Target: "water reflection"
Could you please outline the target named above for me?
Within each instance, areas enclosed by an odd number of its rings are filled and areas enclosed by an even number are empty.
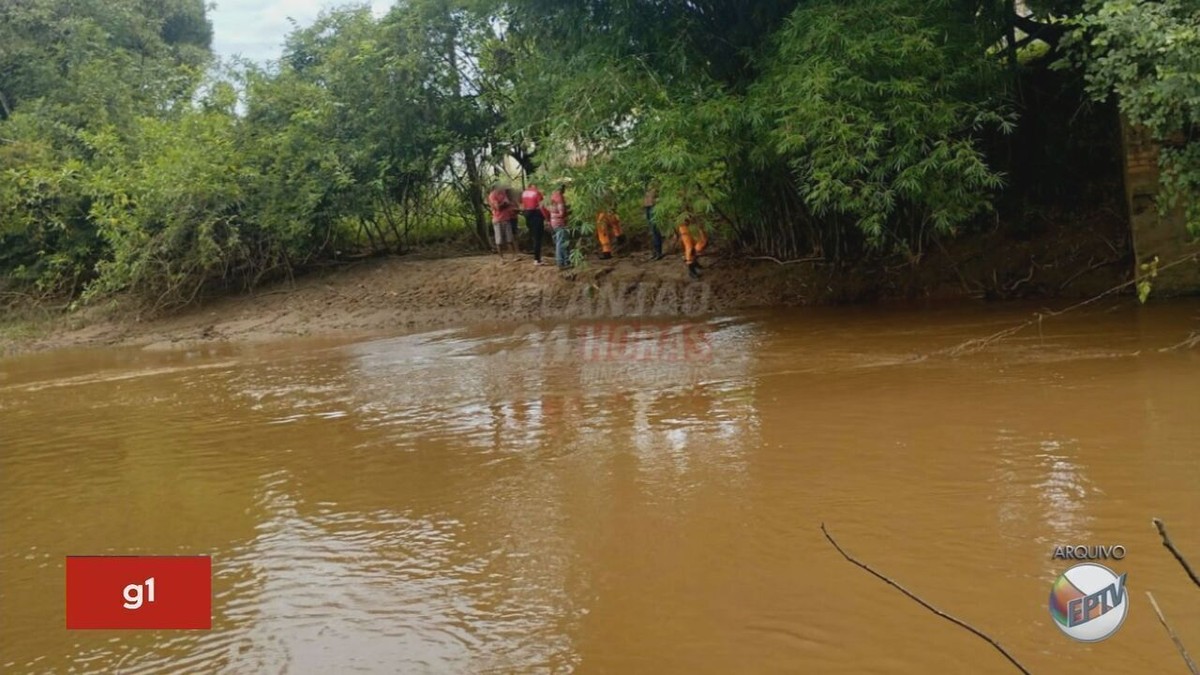
[[[717,437],[732,439],[750,432],[754,425],[753,396],[749,394],[752,351],[746,343],[755,335],[750,326],[725,321],[706,324],[642,324],[621,336],[619,347],[596,347],[597,336],[613,329],[606,323],[565,327],[524,328],[508,336],[481,338],[464,331],[415,336],[351,347],[352,365],[346,385],[356,400],[355,408],[366,423],[386,428],[397,443],[411,448],[420,441],[454,439],[457,444],[492,452],[544,449],[546,439],[563,448],[585,435],[629,428],[631,415],[640,431],[633,443],[643,445],[665,430],[716,426]],[[646,359],[642,342],[663,340],[662,336],[677,328],[690,330],[698,325],[706,330],[705,358],[686,359],[657,352],[664,360]],[[664,415],[662,408],[681,398],[693,401],[692,409]],[[712,404],[717,398],[732,403]]]
[[[990,668],[992,654],[829,552],[817,526],[827,521],[850,549],[944,607],[989,627],[1037,672],[1166,671],[1174,654],[1160,653],[1161,629],[1146,612],[1134,613],[1103,658],[1058,641],[1043,609],[1051,546],[1060,543],[1126,544],[1139,583],[1160,593],[1181,633],[1200,631],[1200,618],[1169,583],[1177,574],[1146,527],[1150,515],[1163,516],[1180,534],[1198,530],[1200,467],[1193,453],[1196,360],[1185,353],[1101,359],[1109,340],[1130,354],[1161,335],[1129,336],[1121,314],[1107,314],[1057,335],[963,359],[915,362],[904,356],[1007,324],[1012,315],[854,313],[639,324],[621,334],[605,323],[578,322],[559,340],[556,325],[447,331],[334,348],[180,354],[111,353],[15,368],[0,392],[0,666],[13,671],[444,672],[612,671],[699,672],[964,672]],[[215,630],[200,634],[62,632],[62,556],[78,553],[207,553],[214,556]],[[702,326],[710,358],[660,358],[678,326]],[[593,342],[608,329],[616,355]]]
[[[1035,539],[1049,551],[1055,546],[1075,542],[1091,541],[1094,534],[1092,527],[1094,519],[1089,499],[1101,492],[1092,483],[1078,459],[1080,452],[1078,439],[1027,439],[1010,430],[1002,430],[995,442],[997,461],[996,477],[998,496],[998,519],[1005,535],[1013,542],[1027,540],[1032,532],[1037,532]],[[1056,567],[1047,557],[1049,569]]]
[[[688,475],[709,466],[731,487],[746,468],[740,456],[755,443],[756,415],[749,359],[744,356],[697,364],[556,359],[545,343],[522,336],[476,336],[467,331],[450,331],[352,346],[340,368],[318,363],[299,368],[269,366],[234,380],[253,410],[279,422],[315,430],[337,419],[354,429],[354,451],[343,458],[371,475],[316,476],[298,457],[259,489],[259,534],[225,564],[253,569],[253,594],[230,599],[229,620],[245,627],[242,647],[269,667],[294,663],[333,668],[334,658],[380,632],[404,637],[385,649],[371,648],[371,658],[435,669],[570,668],[580,660],[570,638],[590,613],[596,582],[590,568],[578,566],[596,543],[572,525],[581,518],[624,518],[619,502],[681,498],[709,478]],[[328,494],[330,479],[352,484],[358,505],[334,499],[314,510],[311,484],[319,480]],[[712,331],[713,343],[749,355],[736,341],[754,335],[745,325],[727,325]],[[632,478],[649,490],[638,498],[627,491]],[[464,459],[465,454],[498,458],[482,465]],[[578,356],[585,347],[567,342],[565,354]],[[319,620],[318,608],[334,611],[336,621]],[[420,511],[395,511],[400,504],[421,504]]]
[[[1044,472],[1044,479],[1033,486],[1040,493],[1043,506],[1045,523],[1063,541],[1069,536],[1088,540],[1091,533],[1087,526],[1089,519],[1086,501],[1089,493],[1088,482],[1080,467],[1074,462],[1064,444],[1054,440],[1045,440],[1040,443],[1040,453],[1036,455]]]

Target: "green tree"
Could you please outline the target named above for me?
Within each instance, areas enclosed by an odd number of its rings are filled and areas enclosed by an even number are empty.
[[[1073,21],[1071,64],[1086,72],[1089,93],[1098,101],[1114,96],[1121,111],[1132,124],[1143,126],[1163,146],[1160,158],[1162,191],[1161,200],[1164,209],[1184,207],[1189,229],[1200,236],[1200,3],[1195,0],[1165,0],[1158,2],[1135,0],[1088,0],[1082,14]]]
[[[956,7],[937,3],[851,1],[847,2],[814,2],[797,11],[774,38],[774,51],[767,56],[767,72],[755,88],[751,107],[773,150],[791,166],[803,202],[817,218],[849,216],[872,244],[895,243],[903,248],[920,243],[924,232],[950,233],[989,207],[991,194],[1003,185],[1001,177],[991,170],[976,140],[983,125],[1010,127],[1013,122],[1004,113],[993,60],[981,59],[991,36]]]
[[[651,178],[663,186],[663,212],[680,214],[684,195],[692,208],[708,212],[740,242],[780,255],[793,255],[815,249],[834,254],[867,248],[908,251],[933,234],[952,232],[986,209],[1002,181],[983,156],[977,140],[984,126],[1012,127],[991,48],[1000,36],[1003,12],[993,2],[984,7],[947,2],[847,2],[763,3],[712,2],[668,4],[649,2],[556,4],[533,1],[515,3],[512,31],[529,30],[526,39],[537,44],[514,98],[538,101],[537,107],[511,109],[507,127],[515,133],[536,132],[540,155],[551,149],[547,167],[572,174],[581,185],[584,204],[614,190],[635,193]],[[519,16],[538,16],[536,28],[526,29]]]
[[[659,218],[668,226],[687,213],[702,213],[737,247],[783,258],[814,253],[868,265],[898,253],[916,262],[929,241],[976,225],[1006,187],[996,137],[1022,124],[1022,80],[1068,53],[1073,78],[1086,77],[1092,98],[1115,98],[1127,116],[1163,142],[1164,206],[1184,204],[1193,227],[1200,221],[1200,153],[1197,144],[1198,1],[1070,0],[882,0],[697,1],[402,0],[380,19],[362,4],[325,12],[310,26],[295,26],[278,63],[214,69],[209,51],[212,35],[203,0],[10,0],[0,8],[0,282],[53,295],[131,293],[160,308],[187,304],[211,291],[244,288],[339,255],[402,251],[430,223],[486,241],[488,230],[483,195],[498,169],[512,159],[543,184],[570,178],[577,225],[588,231],[596,209],[637,202],[648,184],[660,189]],[[1075,83],[1057,85],[1065,106],[1081,103]]]
[[[201,0],[114,0],[16,0],[0,5],[0,139],[0,195],[5,195],[0,217],[0,270],[8,280],[31,285],[46,293],[76,293],[95,273],[95,264],[108,253],[89,214],[95,196],[91,191],[91,173],[131,138],[141,117],[166,114],[173,108],[186,104],[207,63],[211,32]]]

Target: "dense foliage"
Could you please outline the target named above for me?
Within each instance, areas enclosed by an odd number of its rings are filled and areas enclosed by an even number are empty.
[[[208,291],[246,287],[333,258],[402,250],[440,237],[484,247],[489,230],[483,196],[493,182],[570,180],[577,214],[619,203],[632,213],[648,185],[659,189],[661,218],[666,225],[689,209],[703,213],[740,248],[783,258],[810,254],[839,258],[901,254],[917,261],[925,244],[977,224],[1014,182],[990,151],[992,140],[1028,125],[1013,90],[1021,73],[1059,63],[1085,78],[1092,98],[1117,100],[1124,114],[1164,141],[1164,195],[1200,222],[1200,147],[1194,136],[1200,109],[1200,5],[1194,0],[1053,0],[1019,3],[997,0],[790,0],[785,2],[608,0],[401,0],[382,18],[357,5],[325,13],[313,26],[296,26],[278,63],[215,63],[204,0],[10,0],[0,5],[0,273],[10,294],[94,297],[126,291],[159,307],[186,304]]]
[[[1189,229],[1200,236],[1200,3],[1196,0],[1165,0],[1158,2],[1127,0],[1089,0],[1086,12],[1077,19],[1073,37],[1078,45],[1075,62],[1086,72],[1090,95],[1102,100],[1114,95],[1122,111],[1132,123],[1143,126],[1163,147],[1160,159],[1164,208],[1185,207]]]

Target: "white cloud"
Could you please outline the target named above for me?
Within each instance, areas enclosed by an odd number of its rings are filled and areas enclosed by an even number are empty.
[[[237,55],[259,62],[276,59],[280,56],[285,38],[292,28],[287,18],[292,18],[302,26],[310,25],[317,17],[321,10],[354,3],[336,0],[218,0],[216,8],[208,13],[214,29],[213,49],[219,57],[225,58]],[[369,0],[375,16],[382,16],[391,6],[393,0]]]

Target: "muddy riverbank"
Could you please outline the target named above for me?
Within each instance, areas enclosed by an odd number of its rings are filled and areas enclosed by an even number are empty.
[[[245,294],[215,299],[169,316],[94,306],[72,314],[9,323],[0,333],[0,353],[10,354],[81,345],[133,345],[157,348],[216,342],[255,342],[310,336],[358,338],[489,322],[515,322],[535,318],[588,318],[606,316],[678,316],[746,309],[896,300],[1075,298],[1095,294],[1127,279],[1128,257],[1123,244],[1099,236],[1088,239],[1063,232],[1061,236],[1043,236],[1026,242],[992,241],[985,234],[895,265],[840,266],[826,262],[747,259],[722,250],[704,259],[704,277],[698,282],[689,279],[683,266],[673,256],[653,263],[641,252],[627,253],[613,261],[591,261],[581,269],[563,273],[551,266],[535,268],[528,256],[503,260],[492,254],[447,258],[392,257],[370,260],[315,272]]]

